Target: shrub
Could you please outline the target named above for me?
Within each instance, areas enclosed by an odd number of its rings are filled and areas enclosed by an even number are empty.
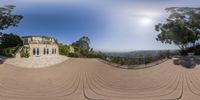
[[[11,33],[9,34],[3,34],[2,37],[2,41],[3,39],[1,46],[4,48],[9,48],[21,46],[23,45],[22,39],[17,35]]]
[[[76,53],[69,53],[68,55],[69,57],[73,57],[77,58],[80,57],[80,54]]]
[[[28,53],[24,53],[24,51],[21,55],[21,57],[28,58],[30,57],[30,54]]]
[[[29,58],[30,56],[29,51],[28,53],[28,48],[23,48],[21,52],[21,55],[20,56],[25,58]]]
[[[69,53],[69,46],[65,45],[59,45],[59,54],[61,55],[65,55],[66,57]]]
[[[15,53],[18,48],[19,47],[13,47],[9,48],[5,48],[3,49],[2,50],[0,54],[8,57],[12,57]]]
[[[153,57],[151,55],[147,55],[145,58],[145,64],[147,64],[153,62]]]

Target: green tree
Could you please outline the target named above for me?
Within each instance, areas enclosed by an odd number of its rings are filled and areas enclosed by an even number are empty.
[[[11,26],[17,26],[17,25],[21,20],[23,17],[20,15],[13,15],[12,12],[12,10],[16,7],[12,5],[6,5],[8,6],[0,7],[0,30],[4,30]]]
[[[193,8],[177,7],[173,7],[171,8],[167,8],[166,11],[168,11],[170,13],[165,23],[161,24],[160,22],[159,24],[155,26],[155,30],[159,32],[160,32],[157,37],[156,40],[158,41],[162,41],[160,42],[165,43],[171,44],[173,43],[179,46],[180,49],[184,50],[188,48],[189,44],[193,44],[194,47],[196,42],[200,37],[199,30],[200,27],[198,23],[200,22],[200,12],[199,14],[200,9],[198,8]]]
[[[65,45],[59,44],[59,54],[67,56],[69,53],[69,46]]]
[[[78,55],[80,57],[88,57],[89,54],[90,56],[94,53],[91,52],[93,52],[92,48],[91,50],[89,45],[90,43],[90,39],[88,37],[84,36],[82,37],[77,41],[72,43],[71,45],[74,47],[76,55]]]
[[[10,5],[6,5],[8,6],[0,7],[0,30],[4,30],[10,27],[11,26],[17,26],[17,25],[21,20],[23,17],[20,15],[16,15],[14,14],[13,16],[12,12],[15,7],[16,6]],[[22,41],[19,36],[15,35],[11,33],[12,34],[3,34],[1,38],[2,39],[2,43],[0,47],[0,48],[4,48],[11,47],[20,46],[22,45]]]
[[[85,49],[89,50],[90,48],[89,43],[90,45],[90,39],[88,37],[84,36],[82,37],[77,41],[73,43],[72,44],[73,47],[76,47],[81,49]]]
[[[18,46],[22,46],[23,44],[23,42],[21,38],[17,35],[11,33],[9,34],[3,34],[2,37],[2,42],[1,47],[4,48],[14,47]]]

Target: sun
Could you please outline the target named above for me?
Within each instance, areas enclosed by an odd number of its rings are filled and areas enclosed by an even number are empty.
[[[144,26],[148,26],[152,24],[153,22],[154,21],[150,18],[146,17],[142,18],[140,18],[140,21],[139,19],[140,24]]]

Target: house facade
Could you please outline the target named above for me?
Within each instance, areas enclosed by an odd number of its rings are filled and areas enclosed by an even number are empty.
[[[35,57],[33,56],[37,57],[42,56],[57,55],[59,54],[58,48],[58,44],[57,40],[51,37],[41,36],[24,36],[23,38],[22,36],[23,43],[25,48],[27,48],[30,55],[30,57]]]

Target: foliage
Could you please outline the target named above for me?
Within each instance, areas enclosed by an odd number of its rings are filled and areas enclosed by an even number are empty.
[[[171,7],[173,8],[168,8],[166,9],[170,14],[167,19],[165,23],[156,25],[155,28],[156,31],[161,32],[158,35],[156,40],[163,42],[161,43],[166,43],[170,44],[173,43],[179,46],[179,48],[183,50],[187,49],[189,44],[193,44],[194,47],[196,43],[199,39],[200,35],[200,30],[199,32],[200,26],[199,27],[200,19],[200,12],[199,14],[200,9],[198,8],[194,8],[176,7]]]
[[[82,56],[83,57],[87,57],[90,52],[88,49],[80,49],[80,52],[79,52]]]
[[[200,55],[200,45],[199,44],[194,47],[191,47],[185,50],[179,51],[181,54],[182,55],[187,55],[188,52],[192,52],[196,55]]]
[[[169,58],[170,55],[172,55],[170,51],[166,50],[168,51],[163,51],[158,53],[156,56],[153,56],[149,54],[145,55],[147,56],[136,58],[125,57],[115,56],[109,56],[103,59],[105,60],[109,62],[110,62],[122,65],[138,65],[151,63],[153,62],[167,58]]]
[[[68,56],[69,52],[69,46],[65,45],[59,45],[59,53],[60,55],[64,55]]]
[[[90,43],[90,39],[88,37],[84,36],[82,37],[77,41],[72,43],[71,45],[74,49],[75,52],[74,53],[70,53],[68,56],[73,57],[92,57],[93,55],[93,50],[92,52],[89,45]]]
[[[90,45],[90,39],[88,37],[84,36],[82,37],[77,41],[72,43],[71,45],[75,48],[79,48],[85,50],[89,50],[90,48],[89,43]]]
[[[17,51],[18,47],[12,47],[8,48],[2,49],[0,51],[0,55],[9,56],[7,57],[12,57],[15,53]]]
[[[11,33],[12,34],[3,34],[1,40],[2,38],[2,42],[0,46],[0,54],[6,56],[13,56],[18,48],[23,45],[23,43],[20,37]]]
[[[167,57],[168,58],[173,55],[168,49],[167,51],[159,52],[158,55],[158,59],[162,59]]]
[[[0,54],[2,55],[9,56],[13,56],[16,51],[18,48],[18,47],[22,45],[23,43],[20,37],[11,33],[12,34],[2,34],[1,32],[2,38],[1,36],[2,42],[0,46]],[[4,30],[10,27],[11,26],[17,26],[17,25],[21,20],[23,17],[20,15],[13,15],[12,12],[15,7],[16,6],[10,5],[6,5],[8,6],[0,7],[0,30]]]
[[[3,34],[2,37],[2,44],[0,46],[3,48],[8,48],[12,47],[21,46],[23,45],[23,41],[22,40],[18,35],[15,35],[11,33],[9,34]]]
[[[76,53],[69,53],[68,55],[69,57],[73,57],[77,58],[80,57],[80,54]]]
[[[8,6],[0,7],[0,30],[4,30],[11,26],[17,26],[17,25],[23,17],[20,15],[15,15],[11,14],[13,9],[16,7],[12,5],[6,5]]]
[[[151,63],[153,60],[153,59],[152,55],[148,54],[149,55],[146,55],[144,59],[145,59],[145,64]]]
[[[28,58],[30,57],[30,55],[28,51],[29,51],[28,48],[24,47],[21,52],[21,57]]]
[[[87,58],[95,58],[106,59],[106,55],[101,52],[99,52],[91,51],[93,52],[89,52],[87,56]]]

